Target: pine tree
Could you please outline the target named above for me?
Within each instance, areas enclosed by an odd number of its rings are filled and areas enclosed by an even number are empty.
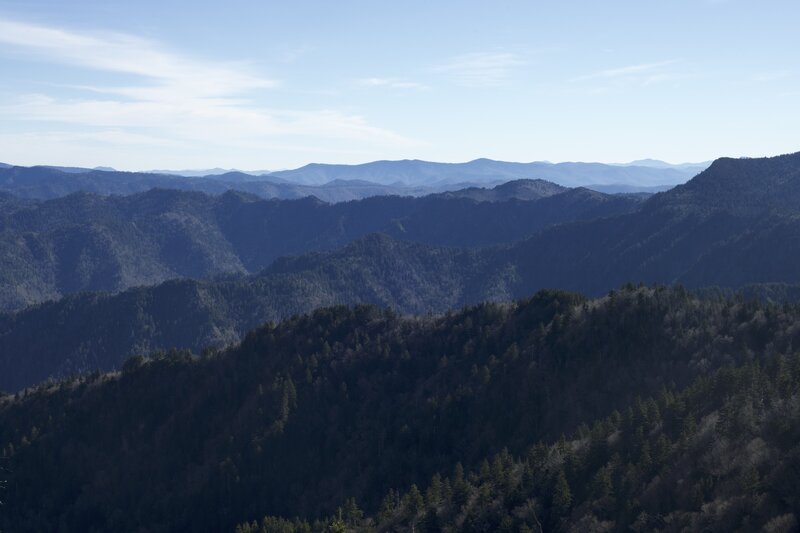
[[[433,476],[425,495],[425,503],[427,508],[434,508],[439,505],[442,498],[442,483],[441,476],[437,473],[433,475]]]
[[[552,497],[553,511],[556,516],[563,516],[567,514],[572,502],[572,494],[567,480],[563,470],[559,470],[556,476]]]
[[[403,507],[406,514],[413,522],[419,514],[424,508],[424,499],[416,484],[413,484],[404,499]]]

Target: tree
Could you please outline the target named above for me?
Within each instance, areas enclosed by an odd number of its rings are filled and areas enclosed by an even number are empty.
[[[413,521],[424,508],[424,499],[416,484],[413,484],[404,499],[404,505],[403,505],[406,515]]]
[[[556,516],[563,516],[567,514],[572,502],[572,494],[567,480],[564,471],[560,469],[556,476],[552,497],[553,511]]]

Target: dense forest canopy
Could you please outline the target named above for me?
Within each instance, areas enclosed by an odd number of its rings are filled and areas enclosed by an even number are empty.
[[[759,498],[774,477],[777,484],[751,520],[791,522],[790,478],[794,426],[791,407],[797,399],[797,362],[793,349],[800,341],[800,308],[726,299],[698,299],[682,289],[627,287],[595,300],[550,290],[513,304],[482,304],[440,316],[408,318],[373,307],[333,307],[256,329],[238,347],[198,357],[182,351],[130,359],[121,372],[44,385],[29,393],[3,397],[0,413],[0,442],[12,470],[1,524],[8,530],[229,530],[265,516],[324,518],[355,502],[377,528],[380,520],[410,528],[430,519],[446,524],[495,524],[535,528],[534,513],[548,530],[598,521],[622,528],[646,520],[707,521],[742,520],[727,499]],[[764,454],[775,453],[786,462],[778,472],[754,455],[751,470],[732,469],[722,477],[682,462],[676,450],[707,446],[713,414],[730,402],[754,402],[749,419],[733,420],[764,440]],[[733,437],[721,447],[722,458],[751,448],[741,433],[712,424],[714,432]],[[657,476],[674,497],[652,502],[637,495]],[[425,504],[425,496],[437,474],[451,489]],[[675,485],[683,468],[693,471],[685,492]],[[586,456],[588,438],[609,443]],[[489,480],[495,467],[508,474],[501,485]],[[746,474],[756,484],[752,490],[735,480]],[[702,510],[707,501],[722,507],[716,514]],[[616,499],[602,501],[608,482]],[[775,416],[784,421],[783,429],[770,429]]]

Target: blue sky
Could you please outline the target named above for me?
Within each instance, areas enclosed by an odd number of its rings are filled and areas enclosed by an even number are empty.
[[[17,164],[106,165],[122,169],[201,168],[279,169],[315,162],[356,163],[379,159],[415,158],[442,161],[464,161],[480,157],[521,161],[541,160],[622,162],[651,156],[673,162],[709,160],[721,156],[758,156],[800,151],[800,2],[762,0],[498,1],[235,1],[0,0],[0,161]]]

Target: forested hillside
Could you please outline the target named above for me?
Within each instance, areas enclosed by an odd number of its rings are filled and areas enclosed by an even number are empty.
[[[236,533],[302,533],[315,531],[475,531],[566,531],[595,533],[613,531],[740,531],[793,532],[800,528],[797,511],[800,506],[800,393],[800,356],[771,357],[766,363],[718,371],[678,393],[667,391],[636,402],[623,411],[581,427],[570,436],[551,443],[539,442],[517,457],[505,450],[485,460],[469,473],[458,463],[452,472],[435,473],[426,485],[403,492],[389,490],[377,511],[367,516],[354,499],[347,499],[330,518],[310,520],[267,517],[238,525]]]
[[[74,197],[32,207],[11,200],[7,219],[23,227],[48,226],[60,237],[65,228],[86,228],[75,213],[74,204],[112,229],[89,228],[106,236],[119,227],[137,247],[119,245],[111,237],[96,242],[110,243],[115,258],[107,272],[93,265],[88,251],[72,259],[72,270],[61,276],[62,287],[78,290],[98,286],[113,290],[144,283],[139,270],[167,263],[148,280],[185,275],[196,277],[227,271],[248,272],[272,264],[256,275],[207,281],[193,280],[131,290],[122,294],[83,294],[0,316],[0,387],[12,391],[44,379],[99,369],[114,370],[128,355],[173,347],[193,349],[230,344],[255,325],[328,305],[370,303],[406,313],[439,312],[484,300],[507,301],[546,288],[565,288],[595,296],[628,281],[669,284],[679,282],[693,289],[720,287],[766,300],[798,301],[800,270],[794,267],[800,244],[800,194],[797,189],[800,155],[765,159],[718,161],[688,184],[644,201],[580,189],[565,190],[540,182],[514,182],[490,191],[483,189],[461,191],[467,197],[379,198],[330,206],[311,199],[292,202],[266,202],[232,192],[215,199],[204,195],[162,191],[124,198]],[[370,236],[340,250],[287,257],[270,264],[279,255],[338,246],[359,237],[372,228],[409,241],[471,248],[512,241],[541,229],[527,240],[469,250],[396,242],[385,236]],[[29,279],[37,267],[25,263],[2,273],[7,278]],[[8,282],[5,290],[23,291],[26,284]],[[544,227],[569,217],[590,219]],[[718,194],[729,182],[735,195]],[[5,260],[17,264],[20,256],[11,253]],[[520,201],[512,197],[525,195],[539,200]],[[118,222],[134,216],[134,225]]]
[[[440,245],[469,247],[493,245],[522,239],[550,225],[629,212],[642,205],[638,197],[609,195],[573,188],[554,195],[537,194],[535,200],[525,201],[514,198],[500,202],[438,196],[418,198],[381,197],[329,205],[313,198],[290,201],[265,200],[233,191],[216,197],[194,192],[155,189],[141,194],[108,197],[82,193],[44,202],[18,201],[5,195],[0,206],[0,310],[16,309],[71,293],[90,290],[120,291],[133,286],[150,285],[174,278],[204,278],[222,274],[257,272],[282,255],[337,248],[376,230],[407,240]]]
[[[712,524],[717,530],[769,523],[776,532],[792,526],[796,471],[798,364],[792,353],[800,340],[800,308],[728,300],[699,300],[679,289],[629,287],[596,300],[550,290],[514,304],[484,304],[436,317],[405,318],[373,307],[331,308],[255,330],[237,348],[196,358],[182,351],[129,360],[120,374],[100,375],[43,386],[28,394],[4,397],[0,409],[0,445],[8,458],[9,482],[0,522],[7,531],[74,530],[221,531],[268,516],[332,517],[350,498],[385,529],[448,524],[467,529],[532,528],[588,530],[607,520],[612,527],[652,529],[660,524]],[[359,512],[343,512],[344,527],[355,527]],[[744,367],[714,376],[717,368]]]
[[[756,159],[720,159],[688,183],[652,197],[635,213],[583,223],[565,224],[540,233],[514,247],[512,263],[520,265],[518,273],[524,281],[523,290],[530,291],[543,286],[557,287],[595,294],[629,281],[652,283],[682,283],[690,287],[718,285],[728,287],[778,282],[793,284],[800,282],[800,270],[795,267],[800,251],[800,153],[777,157]]]
[[[238,341],[245,332],[266,321],[274,321],[321,307],[362,302],[418,314],[457,308],[467,302],[512,299],[513,273],[483,276],[487,270],[475,252],[394,241],[385,236],[373,235],[350,244],[342,250],[279,260],[260,274],[248,277],[216,280],[173,280],[154,287],[137,287],[118,294],[88,293],[70,296],[13,313],[0,314],[0,390],[12,392],[45,380],[98,370],[117,370],[128,356],[172,347],[187,348],[198,352],[206,347],[221,347]]]

